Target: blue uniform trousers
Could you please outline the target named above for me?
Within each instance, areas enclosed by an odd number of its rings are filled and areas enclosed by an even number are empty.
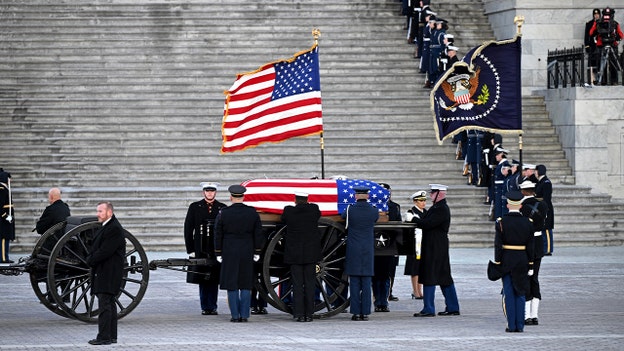
[[[217,311],[218,286],[218,282],[203,282],[199,284],[199,291],[200,303],[202,311]]]
[[[445,311],[450,312],[459,312],[459,305],[455,287],[454,288],[454,284],[446,286],[440,286],[441,290],[445,299],[445,304],[446,306]],[[423,308],[419,313],[426,314],[435,314],[435,306],[434,302],[435,298],[435,293],[436,285],[423,285]]]
[[[503,310],[507,320],[507,328],[511,331],[523,331],[524,327],[525,307],[525,296],[516,294],[513,286],[511,274],[507,274],[502,277],[503,287]]]
[[[238,290],[227,290],[228,300],[228,304],[231,313],[231,317],[234,319],[244,318],[245,319],[249,318],[250,314],[250,310],[251,290],[243,289]]]
[[[349,276],[350,304],[350,313],[356,315],[367,315],[371,314],[372,296],[371,298],[372,277],[368,276]]]

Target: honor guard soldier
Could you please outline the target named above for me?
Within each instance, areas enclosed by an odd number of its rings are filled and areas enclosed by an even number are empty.
[[[232,205],[223,208],[217,216],[215,224],[215,252],[217,260],[221,262],[220,289],[227,290],[228,302],[231,315],[230,322],[247,322],[250,314],[250,306],[251,292],[254,282],[254,262],[259,261],[264,241],[260,217],[254,208],[243,203],[246,187],[239,185],[233,185],[228,188]]]
[[[508,153],[508,150],[499,147],[495,149],[495,155],[497,164],[494,170],[494,218],[502,217],[503,213],[503,208],[505,207],[505,203],[503,201],[504,185],[504,181],[506,174],[503,169],[509,167],[509,164],[506,157]]]
[[[216,217],[221,209],[227,206],[216,200],[218,183],[209,182],[200,183],[203,195],[203,199],[189,205],[184,224],[184,235],[186,250],[190,258],[207,258],[209,265],[200,265],[190,266],[187,275],[187,283],[198,284],[201,311],[202,315],[217,315],[217,304],[220,267],[216,260],[216,256],[214,250],[214,224]]]
[[[543,245],[542,232],[544,228],[548,210],[547,204],[535,198],[535,184],[529,180],[526,180],[519,185],[523,196],[522,202],[521,213],[532,221],[534,233],[534,252],[533,275],[529,277],[529,283],[526,295],[525,314],[525,325],[538,325],[538,314],[539,304],[541,300],[541,292],[538,278],[543,254]]]
[[[503,308],[507,321],[506,332],[522,332],[524,328],[525,304],[525,296],[528,283],[528,276],[533,274],[532,266],[534,257],[533,226],[530,220],[522,215],[520,211],[523,197],[521,193],[516,190],[507,194],[507,205],[509,212],[501,218],[498,218],[495,224],[495,263],[500,265],[503,287],[502,291],[503,299]]]
[[[538,180],[535,187],[535,197],[539,200],[544,202],[548,207],[548,212],[542,237],[544,242],[544,255],[548,256],[552,255],[553,250],[554,212],[554,208],[552,202],[552,184],[546,173],[547,170],[545,165],[536,165],[536,176]]]
[[[14,210],[11,191],[11,174],[0,168],[0,242],[0,263],[13,263],[13,261],[9,259],[10,241],[15,240],[15,229]]]

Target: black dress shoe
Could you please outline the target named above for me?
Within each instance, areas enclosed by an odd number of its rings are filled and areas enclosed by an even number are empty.
[[[252,308],[250,313],[253,315],[255,315],[259,314],[259,309],[256,307],[254,307]]]
[[[506,327],[505,332],[513,332],[515,331],[508,328],[507,329]]]
[[[111,344],[111,340],[105,340],[93,339],[88,341],[88,343],[92,345],[109,345]]]
[[[539,325],[538,318],[532,318],[532,325]]]
[[[533,320],[531,318],[527,318],[526,320],[525,318],[525,325],[533,325]]]
[[[460,312],[458,311],[453,311],[451,312],[447,311],[443,311],[438,313],[439,316],[456,316],[460,315]]]
[[[313,317],[309,316],[310,317],[305,317],[305,322],[311,322],[313,321]]]
[[[415,317],[435,317],[435,314],[431,313],[423,313],[419,312],[412,315]]]
[[[388,300],[391,301],[398,301],[399,299],[399,298],[393,295],[389,295]]]
[[[361,321],[368,321],[369,319],[370,318],[366,315],[360,315],[359,318]]]
[[[232,318],[231,317],[230,322],[236,322],[234,323],[240,322],[240,319],[238,318]]]
[[[258,310],[258,314],[263,315],[268,314],[268,313],[267,309],[263,307],[264,308],[259,308]]]
[[[241,318],[237,321],[242,322],[248,322],[248,319],[246,318]]]
[[[304,317],[299,317],[295,320],[298,322],[306,322],[306,318]]]
[[[202,315],[218,315],[218,312],[215,310],[202,310]]]
[[[357,315],[353,315],[351,319],[352,321],[356,321],[360,320],[360,317]]]
[[[111,343],[116,344],[117,343],[117,339],[115,338],[113,339],[111,339]]]

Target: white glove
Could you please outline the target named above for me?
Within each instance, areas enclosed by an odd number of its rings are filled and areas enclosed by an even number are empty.
[[[216,258],[217,262],[221,263],[222,261],[222,256],[216,256]]]
[[[528,272],[528,276],[533,276],[534,272],[533,269],[530,269]]]
[[[407,211],[406,214],[406,220],[407,222],[411,222],[414,217],[415,217],[413,213],[409,211]]]
[[[253,260],[254,262],[258,262],[260,258],[260,255],[256,254],[253,255]]]
[[[189,258],[195,258],[195,254],[196,253],[193,252],[189,253]]]

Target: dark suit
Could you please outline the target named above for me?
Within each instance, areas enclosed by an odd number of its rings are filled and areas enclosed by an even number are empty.
[[[250,311],[250,296],[254,281],[254,269],[253,254],[260,254],[264,243],[261,220],[255,209],[242,203],[236,203],[222,209],[216,219],[215,226],[215,254],[222,257],[220,280],[220,289],[228,290],[228,302],[233,319],[248,318]],[[240,296],[236,297],[240,291]]]
[[[553,250],[553,246],[554,212],[554,208],[552,202],[552,183],[545,174],[544,176],[540,178],[536,184],[535,189],[535,197],[544,202],[548,207],[548,212],[544,228],[542,237],[544,242],[544,254],[551,254]]]
[[[349,277],[350,305],[350,312],[355,315],[369,315],[371,312],[372,276],[374,275],[374,246],[375,242],[374,229],[374,224],[378,220],[379,216],[378,210],[363,199],[359,199],[354,205],[348,206],[346,211],[341,214],[342,218],[347,218],[348,225],[347,234],[345,272]]]
[[[200,274],[191,272],[187,273],[187,283],[199,284],[199,289],[200,303],[202,311],[217,311],[218,288],[220,268],[215,258],[214,247],[214,222],[220,210],[227,205],[215,200],[211,205],[203,199],[191,204],[188,209],[184,224],[184,235],[186,250],[188,254],[194,252],[196,258],[209,258],[212,266],[190,266],[189,270],[201,273]]]
[[[125,258],[125,237],[123,228],[114,215],[113,215],[108,222],[101,227],[96,234],[90,252],[87,256],[86,261],[91,268],[91,278],[92,282],[91,293],[97,296],[99,308],[98,323],[99,330],[96,340],[106,340],[117,339],[117,313],[115,301],[115,297],[120,291],[124,272]]]
[[[498,219],[495,226],[495,261],[500,263],[503,283],[504,306],[509,331],[522,331],[524,327],[525,307],[525,295],[527,291],[529,263],[533,263],[534,256],[533,235],[533,224],[518,211],[513,211]]]
[[[291,274],[293,289],[294,309],[293,313],[294,317],[311,318],[314,312],[314,304],[316,265],[321,259],[321,239],[318,228],[318,221],[321,215],[318,205],[310,203],[304,203],[285,207],[281,219],[286,224],[284,255],[284,263],[291,265]]]

